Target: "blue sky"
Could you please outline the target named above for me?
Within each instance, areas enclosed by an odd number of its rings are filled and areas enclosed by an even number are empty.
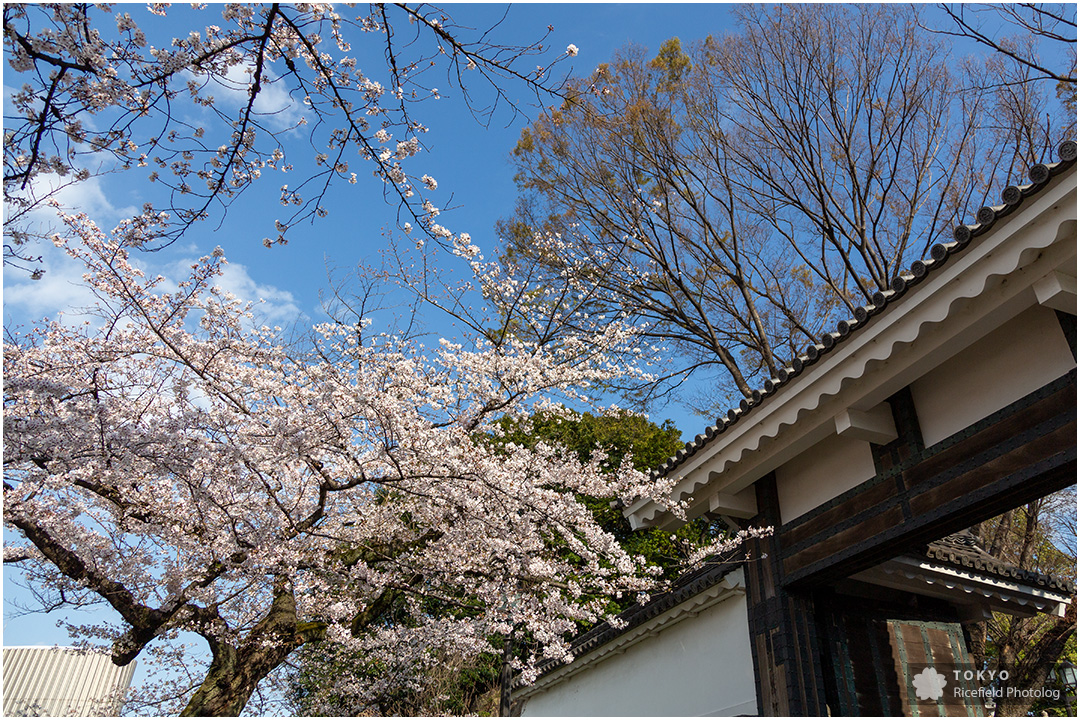
[[[241,298],[266,300],[263,310],[273,323],[285,326],[296,319],[320,320],[320,291],[327,289],[327,268],[349,268],[362,261],[374,261],[386,242],[383,232],[395,228],[396,205],[382,201],[381,184],[371,178],[336,190],[328,217],[298,228],[286,247],[263,248],[261,238],[272,234],[278,181],[272,179],[241,198],[221,222],[198,225],[179,244],[140,259],[149,268],[171,277],[183,271],[185,260],[205,254],[220,244],[230,261],[225,281]],[[439,180],[438,200],[455,208],[439,217],[441,222],[456,232],[468,232],[486,253],[495,245],[493,227],[497,219],[512,212],[516,196],[508,155],[529,117],[496,114],[486,128],[476,122],[452,87],[445,87],[442,100],[422,104],[415,115],[429,127],[426,152],[415,165]],[[573,42],[581,54],[558,67],[583,75],[610,58],[613,51],[632,41],[654,50],[665,40],[676,35],[686,42],[724,32],[730,22],[727,6],[712,4],[526,4],[512,6],[496,37],[506,44],[527,43],[542,37],[550,23],[555,28],[546,41],[556,55]],[[88,297],[78,286],[79,271],[44,246],[46,276],[35,283],[22,272],[4,268],[4,326],[23,324],[86,304]],[[86,212],[107,228],[144,203],[145,177],[132,173],[102,177],[65,193],[65,202]],[[13,617],[9,600],[27,597],[10,582],[10,569],[4,569],[4,645],[67,644],[71,641],[56,625],[56,614]],[[507,11],[503,4],[445,6],[457,24],[479,28],[491,26]],[[656,420],[671,417],[688,438],[699,432],[705,421],[670,405],[654,414]],[[156,30],[184,34],[195,27],[182,21],[185,10],[179,9]],[[533,99],[522,87],[506,86],[523,103],[522,108],[534,116]],[[203,24],[215,22],[209,15],[200,19]],[[356,54],[362,58],[366,49],[356,47]],[[378,79],[378,73],[365,68],[366,73]]]

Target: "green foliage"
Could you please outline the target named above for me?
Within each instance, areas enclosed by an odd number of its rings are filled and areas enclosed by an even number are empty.
[[[606,452],[609,466],[615,467],[628,456],[635,469],[645,471],[657,467],[683,446],[680,432],[669,419],[659,426],[640,415],[621,411],[614,415],[597,416],[587,413],[565,416],[548,413],[539,413],[520,423],[504,422],[505,436],[499,440],[533,448],[539,442],[561,445],[584,461],[598,451]],[[613,534],[629,552],[644,556],[648,562],[664,567],[663,579],[672,580],[682,572],[681,563],[688,549],[714,540],[724,530],[717,524],[701,518],[690,522],[674,532],[653,528],[633,531],[620,508],[605,500],[582,498],[604,529]],[[633,598],[612,599],[612,608],[623,609],[633,603]]]
[[[438,657],[426,671],[421,689],[398,687],[388,689],[370,706],[358,708],[346,697],[327,695],[327,688],[333,688],[335,678],[347,677],[377,681],[403,669],[390,667],[353,655],[343,658],[325,644],[309,644],[299,652],[297,670],[292,679],[293,694],[288,708],[297,716],[337,715],[415,716],[436,714],[454,716],[494,714],[487,696],[498,682],[502,659],[497,654],[485,653],[473,658]]]
[[[551,413],[539,413],[520,423],[504,421],[505,441],[528,447],[535,447],[538,442],[560,445],[577,454],[581,461],[587,461],[597,449],[606,452],[612,465],[617,465],[629,454],[636,469],[646,471],[657,466],[682,447],[681,434],[669,419],[659,426],[640,415],[622,411],[614,415],[596,416],[588,412],[568,417]]]
[[[681,43],[678,37],[673,37],[663,43],[656,57],[649,63],[649,67],[660,72],[660,87],[671,88],[680,85],[691,66],[690,57],[682,49]]]

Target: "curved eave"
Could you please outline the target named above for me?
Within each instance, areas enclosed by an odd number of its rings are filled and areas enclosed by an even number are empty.
[[[723,422],[700,435],[656,474],[679,474],[672,498],[677,501],[691,500],[690,518],[702,513],[717,492],[729,497],[836,431],[834,418],[849,409],[867,411],[953,354],[1039,300],[1037,286],[1064,274],[1075,282],[1076,192],[1076,167],[1074,159],[1061,163],[1047,183],[1019,206],[961,247],[951,243],[942,259],[926,261],[924,275],[897,293],[882,298],[884,309],[863,314],[863,321],[844,321],[851,335],[811,361],[800,358],[798,375],[728,415]],[[633,526],[677,527],[679,521],[660,504],[644,500],[624,510]]]
[[[902,556],[852,577],[854,579],[891,588],[936,596],[961,605],[978,605],[990,610],[1024,616],[1042,612],[1061,617],[1071,600],[1071,596],[1063,592],[987,574],[968,568],[959,568],[909,556]]]

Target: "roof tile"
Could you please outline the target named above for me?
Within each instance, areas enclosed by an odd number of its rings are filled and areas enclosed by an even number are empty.
[[[988,553],[979,545],[976,537],[968,531],[963,531],[931,543],[923,550],[923,554],[931,560],[956,567],[976,570],[985,574],[1018,581],[1038,587],[1064,592],[1071,595],[1077,591],[1075,583],[1065,579],[1033,571],[1021,569],[1017,566],[994,557]]]

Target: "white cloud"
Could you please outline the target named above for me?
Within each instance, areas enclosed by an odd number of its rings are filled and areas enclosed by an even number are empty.
[[[45,235],[58,231],[62,226],[56,215],[56,211],[42,202],[50,196],[58,201],[63,209],[70,211],[83,212],[103,228],[111,227],[123,219],[136,215],[140,211],[134,206],[117,207],[111,201],[103,186],[103,177],[92,176],[82,181],[74,181],[72,177],[64,177],[54,174],[47,174],[34,177],[24,196],[38,203],[18,224],[33,233]],[[10,216],[12,209],[5,201],[5,212]]]
[[[33,265],[45,272],[40,280],[30,280],[26,270],[5,265],[3,276],[4,326],[15,324],[29,325],[45,317],[54,318],[63,310],[65,323],[72,324],[93,319],[79,312],[96,304],[96,298],[83,279],[84,267],[50,242],[44,240],[26,248],[28,253],[42,258],[40,265]],[[55,197],[66,211],[84,212],[106,233],[121,220],[139,213],[136,207],[115,205],[103,177],[93,176],[79,183],[51,174],[36,177],[27,191],[34,198]],[[244,265],[232,263],[223,265],[223,273],[217,284],[247,302],[255,303],[254,312],[258,323],[286,326],[304,317],[290,292],[256,281]],[[161,274],[169,280],[163,290],[176,287],[175,283],[188,276],[194,257],[208,253],[189,240],[161,254],[133,253],[132,262],[149,275]],[[68,237],[54,209],[43,204],[26,215],[21,225],[35,233],[46,236],[56,231]]]
[[[96,298],[83,281],[84,266],[72,260],[52,245],[43,245],[34,252],[42,255],[41,267],[46,271],[39,281],[30,280],[25,271],[4,266],[4,325],[20,324],[28,326],[44,317],[55,319],[60,310],[65,312],[67,322],[75,322],[84,319],[78,310],[95,304]]]
[[[61,186],[60,177],[53,175],[44,176],[46,182],[51,183],[51,188],[56,190],[55,196],[62,206],[84,212],[98,223],[114,223],[139,213],[139,209],[133,206],[116,207],[109,199],[102,186],[102,178],[93,176],[84,181]]]
[[[253,110],[260,116],[259,120],[277,130],[282,130],[293,126],[300,119],[302,107],[290,95],[286,83],[264,68],[264,75],[259,93],[253,105]],[[248,99],[254,71],[254,65],[250,63],[241,63],[230,68],[224,78],[213,77],[212,94],[238,108],[244,105]]]
[[[84,266],[50,244],[41,245],[44,274],[40,280],[33,281],[21,270],[5,267],[3,301],[5,326],[20,324],[28,326],[45,317],[54,318],[63,311],[65,324],[73,325],[87,320],[96,325],[95,318],[83,312],[97,304],[97,298],[83,280]],[[307,317],[300,309],[292,293],[257,281],[243,264],[228,263],[222,266],[223,272],[215,284],[244,301],[252,303],[256,324],[287,326]],[[135,253],[131,261],[148,276],[161,275],[167,279],[158,289],[164,292],[175,290],[178,282],[188,276],[194,259],[166,260],[162,255]]]
[[[231,293],[246,302],[255,303],[253,311],[257,324],[285,327],[304,317],[291,292],[270,285],[259,283],[250,275],[245,265],[234,263],[228,263],[222,267],[223,272],[215,284],[222,289]],[[189,266],[190,262],[183,266]]]
[[[46,240],[27,247],[27,255],[41,256],[42,262],[32,267],[45,271],[43,277],[36,281],[30,279],[24,269],[4,265],[4,322],[28,324],[47,316],[55,317],[60,310],[64,311],[68,322],[81,322],[84,318],[78,310],[95,305],[96,298],[83,281],[84,268]],[[103,186],[101,177],[94,176],[79,182],[53,174],[37,176],[28,189],[29,197],[42,199],[52,195],[67,212],[83,212],[101,227],[106,228],[139,212],[134,206],[116,207],[110,200]],[[44,235],[63,231],[63,225],[52,207],[42,204],[27,214],[20,225],[37,234]]]

